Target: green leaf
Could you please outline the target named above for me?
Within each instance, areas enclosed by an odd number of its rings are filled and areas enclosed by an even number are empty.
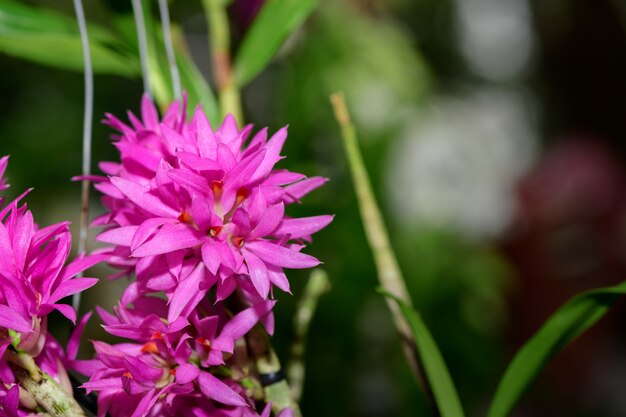
[[[395,301],[408,321],[414,336],[416,347],[419,354],[428,383],[432,391],[437,406],[442,417],[463,417],[464,413],[456,390],[442,356],[433,338],[418,312],[401,300],[382,288],[377,291],[386,297]]]
[[[210,121],[216,126],[221,123],[218,107],[215,96],[212,91],[206,80],[189,55],[181,52],[179,48],[176,52],[176,57],[181,79],[182,88],[187,91],[190,108],[197,103],[201,104],[203,110]]]
[[[244,38],[236,56],[234,67],[235,71],[235,80],[240,87],[246,84],[265,68],[287,37],[301,25],[318,4],[318,0],[267,0]]]
[[[626,293],[626,281],[616,286],[597,289],[578,295],[566,303],[549,318],[539,330],[518,352],[508,367],[497,389],[487,417],[504,417],[510,414],[520,399],[550,360],[561,350],[600,319],[620,296]]]
[[[0,0],[0,52],[42,64],[64,69],[79,71],[83,71],[82,47],[77,23],[74,17],[49,10],[26,5],[9,0]],[[129,51],[128,46],[109,31],[97,25],[88,23],[88,31],[94,72],[114,74],[130,77],[139,75],[139,66],[136,57]]]

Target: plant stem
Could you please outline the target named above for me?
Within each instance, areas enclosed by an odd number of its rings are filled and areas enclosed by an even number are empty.
[[[267,403],[271,402],[273,411],[276,415],[283,410],[290,407],[296,417],[303,417],[298,404],[293,398],[289,385],[282,375],[282,366],[275,352],[270,343],[269,338],[265,331],[261,326],[257,325],[248,333],[247,338],[249,350],[264,387],[265,400]],[[263,384],[263,376],[279,376],[272,382]]]
[[[8,351],[4,354],[15,376],[20,384],[20,388],[26,390],[39,405],[52,417],[85,417],[83,410],[69,393],[49,375],[44,372],[37,366],[32,358],[25,354]]]
[[[181,99],[181,84],[180,77],[175,57],[172,37],[170,25],[170,18],[167,0],[159,0],[159,9],[161,18],[161,22],[163,34],[163,42],[165,47],[167,59],[170,71],[172,82],[174,97],[177,101]]]
[[[232,70],[230,48],[230,31],[228,17],[224,0],[203,0],[209,32],[209,42],[211,46],[211,53],[213,69],[213,75],[218,92],[222,118],[231,113],[239,125],[243,125],[243,118],[240,93],[234,79],[234,75]]]
[[[141,65],[144,90],[144,93],[151,97],[153,96],[151,95],[148,60],[148,50],[146,28],[143,6],[141,0],[132,0],[132,4],[136,27],[139,50],[140,61]]]
[[[376,202],[367,171],[359,148],[355,129],[351,121],[343,93],[335,93],[330,97],[336,118],[341,128],[343,141],[354,183],[363,224],[368,242],[373,254],[379,280],[383,288],[410,306],[412,303],[396,258],[390,243],[388,235],[379,207]],[[396,303],[387,297],[386,302],[391,313],[393,321],[400,335],[404,351],[411,369],[426,394],[430,396],[430,390],[424,378],[420,361],[409,325]]]
[[[294,339],[291,346],[291,357],[287,367],[287,375],[290,382],[291,390],[294,401],[299,401],[302,394],[305,376],[304,355],[305,357],[307,334],[319,300],[321,296],[330,290],[330,282],[325,271],[317,269],[312,272],[301,298],[297,304],[293,322],[294,328]]]
[[[91,157],[91,144],[94,94],[93,78],[93,74],[86,22],[82,2],[81,0],[74,0],[74,6],[79,28],[83,53],[84,67],[84,80],[85,84],[83,132],[82,176],[87,177],[90,175]],[[84,254],[87,249],[87,243],[89,219],[89,199],[90,181],[87,179],[82,179],[80,222],[79,240],[78,243],[78,254]],[[79,292],[73,295],[72,300],[73,307],[78,314],[80,306],[81,293]]]

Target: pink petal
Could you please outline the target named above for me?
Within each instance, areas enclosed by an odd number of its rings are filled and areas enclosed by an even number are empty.
[[[285,408],[278,413],[277,417],[294,417],[294,413],[292,409],[290,408]]]
[[[0,327],[11,329],[23,333],[27,333],[32,332],[32,325],[16,312],[10,308],[4,305],[0,305]]]
[[[73,323],[77,322],[76,321],[76,313],[74,309],[70,306],[66,304],[51,304],[52,307],[58,311],[67,318]]]
[[[183,364],[175,368],[176,372],[176,383],[180,384],[184,384],[192,381],[198,378],[200,372],[197,366],[190,364]]]
[[[247,407],[246,401],[238,394],[229,387],[223,382],[208,372],[201,371],[198,377],[198,383],[202,392],[209,398],[223,404],[243,407]]]
[[[318,177],[314,177],[289,185],[286,189],[287,193],[285,197],[285,202],[289,204],[300,200],[304,196],[310,192],[318,188],[328,181],[328,178]]]
[[[207,158],[215,159],[217,143],[209,121],[208,120],[204,112],[200,106],[198,106],[195,111],[192,119],[191,124],[195,129],[199,152],[200,156]]]
[[[105,378],[87,382],[82,385],[81,388],[86,389],[88,394],[92,391],[115,390],[121,391],[123,389],[122,385],[122,381],[120,377],[116,377],[112,378]]]
[[[208,270],[213,274],[217,274],[218,269],[221,264],[220,254],[213,239],[207,239],[203,245],[201,250],[202,254],[202,259]]]
[[[170,169],[167,173],[170,178],[175,182],[183,186],[202,193],[206,192],[210,188],[207,179],[199,175],[187,170],[181,169]]]
[[[188,315],[198,303],[199,303],[208,290],[201,291],[200,284],[205,277],[205,269],[203,264],[199,263],[191,273],[182,281],[178,285],[174,293],[171,297],[168,315],[168,322],[174,322],[186,310]]]
[[[221,134],[221,142],[226,143],[230,141],[239,136],[239,130],[235,119],[232,114],[227,114],[219,130]]]
[[[217,145],[217,160],[223,170],[228,171],[232,169],[237,163],[237,159],[235,155],[231,149],[225,144],[221,143]]]
[[[161,377],[163,372],[162,369],[151,366],[146,363],[140,359],[131,356],[127,356],[124,360],[126,368],[137,382],[154,382]]]
[[[99,280],[95,278],[74,278],[63,283],[55,290],[47,301],[50,303],[54,303],[63,298],[79,292],[81,292],[95,285]]]
[[[221,336],[228,336],[235,340],[239,339],[249,332],[260,319],[272,310],[277,301],[274,300],[261,302],[239,313],[228,321],[220,333]]]
[[[76,358],[80,344],[83,332],[86,325],[92,314],[93,313],[89,312],[85,314],[76,327],[72,332],[68,340],[66,350],[66,355],[69,360],[73,362]]]
[[[260,417],[270,417],[272,404],[271,402],[266,405],[261,414]]]
[[[202,170],[214,171],[223,170],[222,166],[216,161],[207,158],[203,158],[189,152],[177,152],[176,155],[184,164],[197,171],[204,171]]]
[[[257,240],[258,241],[247,242],[245,246],[250,252],[252,252],[265,262],[281,267],[298,269],[309,268],[319,265],[321,263],[315,257],[292,250],[267,241]]]
[[[251,177],[257,170],[263,161],[265,156],[265,149],[249,156],[243,160],[227,173],[224,182],[229,184],[235,191],[243,184],[251,182]]]
[[[139,207],[159,217],[178,217],[178,212],[165,204],[157,197],[149,193],[147,189],[144,187],[131,181],[116,177],[111,177],[112,184],[128,198]]]
[[[14,255],[12,246],[9,234],[4,224],[0,223],[0,269],[7,271],[14,271],[14,262],[13,264]]]
[[[100,369],[102,365],[99,361],[95,360],[74,360],[71,369],[83,375],[87,376],[91,376]]]
[[[271,265],[268,269],[268,277],[272,283],[283,291],[289,293],[291,293],[290,289],[290,285],[288,280],[282,269]]]
[[[97,241],[105,243],[130,247],[131,246],[131,242],[139,226],[123,226],[117,228],[105,231],[99,234],[96,238]]]
[[[284,219],[278,227],[273,234],[277,236],[289,234],[292,239],[304,238],[313,234],[327,226],[334,219],[334,215],[320,215],[322,216],[317,216],[301,218],[296,218]]]
[[[137,229],[131,241],[130,247],[131,251],[135,249],[146,241],[158,228],[164,224],[172,224],[178,222],[178,219],[156,217],[158,218],[150,218],[143,222]]]
[[[146,169],[150,172],[155,172],[159,165],[160,158],[153,153],[153,151],[149,151],[146,147],[138,143],[124,142],[117,142],[115,146],[122,156],[123,165],[128,168],[130,161],[138,166]],[[143,168],[140,172],[144,172]]]
[[[148,95],[144,94],[142,98],[141,107],[141,113],[143,121],[146,127],[153,130],[157,129],[159,121],[158,113],[155,106]]]
[[[119,175],[120,170],[122,165],[116,162],[109,162],[103,161],[98,164],[98,166],[103,173],[113,176],[114,175]],[[105,177],[107,180],[109,179]]]
[[[270,281],[268,275],[267,268],[264,262],[252,253],[244,250],[244,256],[246,263],[248,266],[248,272],[253,285],[259,295],[264,299],[266,299],[269,293],[270,287]]]
[[[166,225],[153,237],[137,248],[132,253],[132,257],[141,257],[157,255],[166,253],[181,249],[189,248],[200,244],[206,239],[201,233],[185,224],[174,224],[172,225]]]
[[[271,171],[274,166],[280,159],[280,153],[287,137],[287,127],[283,127],[274,134],[265,147],[266,151],[264,159],[250,180],[253,181],[266,177]]]
[[[250,238],[258,238],[267,236],[271,233],[276,229],[283,219],[284,213],[284,205],[282,202],[276,205],[269,206],[261,217],[258,223],[255,227],[250,234]]]
[[[15,255],[15,263],[18,270],[23,270],[25,261],[27,256],[34,233],[34,226],[32,214],[30,211],[26,211],[23,216],[17,220],[14,231],[12,244]]]

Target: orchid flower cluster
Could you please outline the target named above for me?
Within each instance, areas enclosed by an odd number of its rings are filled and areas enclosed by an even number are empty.
[[[83,387],[98,394],[98,415],[123,416],[260,416],[269,417],[271,403],[256,411],[254,392],[259,380],[250,363],[245,336],[259,323],[272,335],[274,326],[274,286],[289,293],[290,287],[283,268],[310,268],[320,264],[317,259],[301,252],[311,235],[331,223],[332,215],[293,219],[285,215],[285,207],[296,202],[327,180],[319,177],[307,178],[302,174],[274,169],[287,136],[287,128],[282,128],[268,139],[267,129],[262,129],[249,140],[253,126],[240,129],[231,115],[215,131],[200,108],[186,121],[185,101],[173,103],[161,119],[153,103],[145,96],[141,108],[141,119],[129,112],[130,125],[109,114],[104,122],[120,132],[114,138],[121,162],[104,162],[99,165],[106,176],[93,176],[107,212],[93,223],[106,228],[96,239],[111,245],[100,251],[111,265],[120,270],[113,277],[134,277],[113,313],[99,310],[106,332],[128,340],[114,345],[95,340],[96,357],[82,371],[91,378]],[[280,415],[290,414],[288,407]]]
[[[68,221],[41,228],[36,225],[32,214],[21,200],[32,190],[28,190],[4,206],[4,197],[0,199],[0,259],[0,415],[10,417],[29,415],[37,408],[37,402],[24,390],[20,388],[14,372],[26,358],[32,359],[41,370],[55,379],[57,383],[71,395],[72,387],[67,371],[72,368],[80,372],[83,361],[76,360],[81,334],[90,315],[85,316],[71,334],[65,350],[48,332],[48,315],[55,310],[75,323],[77,318],[75,310],[69,305],[62,302],[64,298],[89,288],[97,283],[97,279],[76,276],[106,258],[102,255],[81,256],[66,265],[70,250],[71,240]],[[0,161],[0,191],[8,187],[4,175],[9,157],[3,157]]]

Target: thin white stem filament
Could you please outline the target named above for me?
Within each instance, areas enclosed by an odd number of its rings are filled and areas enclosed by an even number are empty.
[[[84,68],[85,95],[84,100],[83,140],[82,175],[86,178],[90,175],[91,157],[91,145],[94,89],[93,84],[93,74],[88,37],[86,22],[82,2],[81,0],[74,0],[75,13],[77,17],[83,52]],[[87,241],[89,205],[89,180],[85,179],[82,182],[81,213],[78,249],[78,254],[85,254],[87,247]],[[73,298],[73,307],[78,312],[80,305],[80,293],[76,293]]]
[[[132,0],[133,12],[136,26],[140,60],[141,65],[143,82],[144,88],[144,92],[151,98],[151,94],[149,80],[148,55],[146,28],[141,0]]]
[[[174,96],[176,100],[181,100],[181,82],[174,51],[171,31],[168,4],[167,0],[159,0],[160,15],[162,26],[164,43],[169,67],[172,80]]]

